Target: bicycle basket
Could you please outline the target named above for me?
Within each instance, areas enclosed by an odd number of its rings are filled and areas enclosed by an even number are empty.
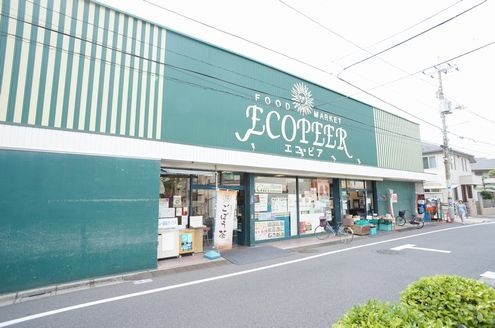
[[[321,227],[325,227],[326,225],[326,218],[322,217],[321,216],[319,220],[320,220],[319,226],[320,225]]]

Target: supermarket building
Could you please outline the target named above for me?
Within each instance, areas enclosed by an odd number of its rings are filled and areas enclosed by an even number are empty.
[[[233,244],[252,246],[265,242],[310,236],[322,215],[340,223],[344,214],[365,216],[415,208],[415,184],[426,179],[422,168],[419,125],[282,71],[90,1],[2,1],[0,24],[0,294],[71,281],[155,268],[165,245],[176,245],[162,229],[173,227],[191,232],[193,238],[182,252],[202,251],[195,233],[207,225],[206,239],[218,233],[229,238]],[[220,194],[230,197],[229,212],[219,216],[216,210]],[[392,194],[397,202],[390,207]]]

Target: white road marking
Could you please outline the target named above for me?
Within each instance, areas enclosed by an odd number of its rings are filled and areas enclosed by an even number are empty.
[[[482,277],[488,278],[491,279],[495,279],[495,272],[487,271],[484,273],[479,275]]]
[[[434,252],[447,253],[451,253],[451,251],[442,250],[426,248],[419,247],[415,247],[417,246],[413,244],[406,244],[404,245],[392,248],[390,249],[398,251],[406,249],[411,249],[427,251]]]
[[[491,222],[471,225],[465,225],[421,233],[413,235],[384,240],[362,245],[327,252],[306,257],[256,268],[233,273],[197,280],[159,288],[133,293],[80,304],[40,313],[27,316],[3,322],[0,322],[0,328],[57,314],[98,305],[122,300],[161,292],[200,284],[233,277],[271,269],[301,262],[307,261],[326,256],[351,251],[357,249],[413,238],[426,235],[439,233],[452,230],[461,229],[484,225],[495,224]]]
[[[143,280],[138,280],[133,282],[134,285],[137,285],[147,283],[152,282],[152,279],[141,279]]]

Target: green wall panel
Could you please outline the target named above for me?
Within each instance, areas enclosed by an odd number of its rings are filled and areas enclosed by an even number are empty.
[[[30,0],[0,0],[2,12],[0,19],[0,123],[61,129],[156,140],[160,138],[163,103],[160,99],[164,93],[165,29],[106,7],[92,1],[78,0],[50,1]]]
[[[270,67],[195,40],[167,31],[167,51],[165,77],[165,107],[162,140],[174,142],[287,156],[326,161],[377,166],[376,143],[373,111],[372,107]],[[311,111],[304,114],[298,111],[305,104]],[[295,102],[296,95],[304,96]],[[314,113],[320,113],[317,118]]]
[[[392,189],[394,193],[398,194],[398,202],[393,204],[394,212],[395,216],[398,216],[398,211],[404,209],[408,211],[408,215],[414,214],[415,206],[415,183],[410,182],[386,181],[376,182],[377,189],[378,209],[378,215],[384,215],[389,212],[389,189]]]
[[[0,263],[0,293],[15,291],[64,282],[93,277],[152,268],[156,267],[156,241],[157,227],[159,162],[155,161],[102,157],[11,151],[0,150]]]

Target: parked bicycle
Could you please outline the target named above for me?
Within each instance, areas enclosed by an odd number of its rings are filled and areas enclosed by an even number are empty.
[[[415,225],[417,229],[419,229],[423,228],[424,224],[424,222],[423,218],[413,215],[413,213],[409,219],[406,218],[406,210],[401,210],[400,212],[399,210],[399,215],[396,219],[396,223],[400,226],[404,226],[407,220],[411,225]]]
[[[326,217],[322,216],[320,219],[320,224],[315,228],[314,233],[317,239],[321,240],[325,240],[331,235],[335,236],[340,238],[338,239],[343,243],[351,243],[354,237],[353,230],[349,227],[341,225],[343,224],[338,224],[336,228],[331,225],[331,221],[328,221]]]

